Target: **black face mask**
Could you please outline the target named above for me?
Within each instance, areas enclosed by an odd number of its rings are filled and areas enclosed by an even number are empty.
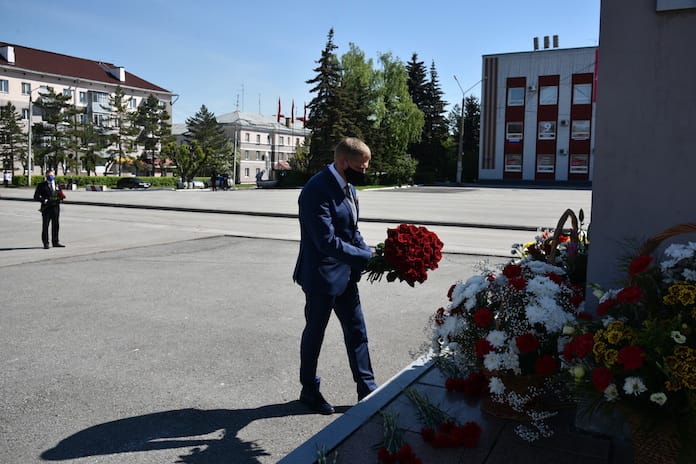
[[[348,166],[344,171],[344,174],[348,183],[359,186],[365,184],[365,174],[359,171],[354,170]]]

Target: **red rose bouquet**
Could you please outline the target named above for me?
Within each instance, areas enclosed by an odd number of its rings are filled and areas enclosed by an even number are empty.
[[[387,239],[382,243],[378,244],[375,250],[375,255],[370,261],[365,271],[368,275],[368,281],[373,282],[380,279],[386,273],[387,281],[392,282],[396,280],[405,281],[413,287],[416,282],[423,283],[427,278],[427,271],[436,269],[442,256],[441,252],[443,244],[435,233],[426,228],[408,224],[401,224],[396,228],[387,230]]]

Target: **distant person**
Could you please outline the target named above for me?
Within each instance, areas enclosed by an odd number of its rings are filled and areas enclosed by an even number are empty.
[[[343,332],[350,367],[357,386],[357,394],[359,402],[377,388],[369,355],[367,333],[357,285],[361,274],[373,254],[358,230],[358,208],[357,195],[354,185],[361,185],[371,157],[371,150],[362,140],[355,138],[346,138],[337,145],[334,152],[334,162],[311,178],[302,189],[298,202],[301,234],[300,249],[293,277],[294,281],[300,284],[305,295],[305,327],[301,337],[300,360],[300,382],[302,386],[300,400],[315,411],[324,414],[332,414],[335,408],[325,399],[320,391],[320,379],[317,375],[317,365],[328,321],[333,310],[339,319]]]
[[[4,171],[3,174],[3,183],[5,188],[7,188],[9,187],[10,175],[7,171]]]
[[[59,225],[60,203],[65,197],[59,186],[55,181],[54,172],[50,169],[46,171],[46,180],[39,183],[36,188],[34,195],[34,200],[41,202],[39,210],[42,214],[42,238],[44,249],[49,249],[49,235],[48,231],[49,223],[51,224],[51,235],[53,247],[66,247],[59,240]]]
[[[216,191],[217,189],[217,175],[214,171],[210,178],[210,182],[212,191]]]

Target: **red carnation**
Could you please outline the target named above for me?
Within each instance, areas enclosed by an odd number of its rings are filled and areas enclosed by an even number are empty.
[[[640,287],[636,286],[630,286],[626,287],[619,291],[616,297],[617,301],[623,303],[636,303],[640,301],[642,297],[642,291]]]
[[[612,376],[611,371],[606,367],[602,366],[594,369],[593,370],[591,375],[593,384],[599,392],[604,392],[611,382],[612,380]]]
[[[578,358],[582,359],[586,357],[592,349],[594,344],[594,333],[587,333],[579,336],[574,339],[574,353]]]
[[[527,334],[520,335],[515,338],[516,344],[521,353],[528,353],[535,352],[539,347],[539,342],[535,336],[529,333],[525,333]]]
[[[619,351],[618,356],[617,362],[623,365],[626,370],[632,370],[637,369],[641,367],[643,363],[644,350],[637,346],[627,346],[629,347],[624,347]]]
[[[609,310],[615,306],[616,306],[617,302],[614,298],[609,298],[605,300],[598,304],[596,311],[598,316],[603,317],[607,315]]]
[[[477,358],[482,358],[493,350],[493,346],[491,345],[489,341],[484,338],[477,340],[474,344],[474,346]]]
[[[421,429],[421,435],[424,441],[429,442],[430,442],[434,439],[435,433],[435,432],[432,428],[428,427],[425,427]]]
[[[583,294],[577,293],[571,296],[569,301],[573,306],[574,308],[578,308],[582,303],[584,300]]]
[[[518,276],[513,278],[509,280],[510,285],[519,291],[523,290],[526,286],[527,282],[522,276]]]
[[[543,377],[547,377],[555,373],[558,367],[558,363],[556,359],[551,355],[547,354],[537,359],[535,363],[535,372]]]
[[[511,279],[517,277],[521,275],[521,266],[514,264],[509,264],[507,265],[506,265],[502,272],[508,279]]]
[[[493,313],[489,309],[484,307],[475,312],[473,316],[474,321],[478,327],[485,328],[491,325],[493,321]]]
[[[630,275],[634,276],[637,274],[645,272],[654,259],[652,256],[641,255],[637,257],[630,263],[629,267]]]
[[[547,274],[547,277],[552,281],[558,285],[559,285],[563,282],[563,278],[559,275],[555,273],[551,272]]]

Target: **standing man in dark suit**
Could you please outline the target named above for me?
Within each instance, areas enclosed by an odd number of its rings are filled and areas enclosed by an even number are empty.
[[[359,296],[357,283],[372,254],[358,230],[358,208],[357,195],[354,185],[361,184],[371,158],[371,150],[362,140],[355,138],[346,138],[337,145],[334,152],[334,162],[312,177],[304,187],[299,197],[299,218],[301,230],[300,249],[293,278],[302,288],[305,295],[305,326],[301,340],[300,380],[302,387],[300,400],[314,410],[323,414],[333,414],[334,407],[325,400],[320,391],[320,378],[316,375],[318,360],[325,332],[332,310],[336,313],[342,328],[350,367],[357,386],[358,401],[377,388],[369,355],[367,333]]]
[[[51,223],[51,235],[53,247],[66,247],[59,240],[59,225],[60,203],[64,197],[64,195],[55,181],[54,172],[50,169],[46,171],[46,180],[37,185],[34,196],[34,200],[41,202],[40,210],[42,214],[42,238],[44,249],[49,249],[49,238],[48,231],[49,223]]]

